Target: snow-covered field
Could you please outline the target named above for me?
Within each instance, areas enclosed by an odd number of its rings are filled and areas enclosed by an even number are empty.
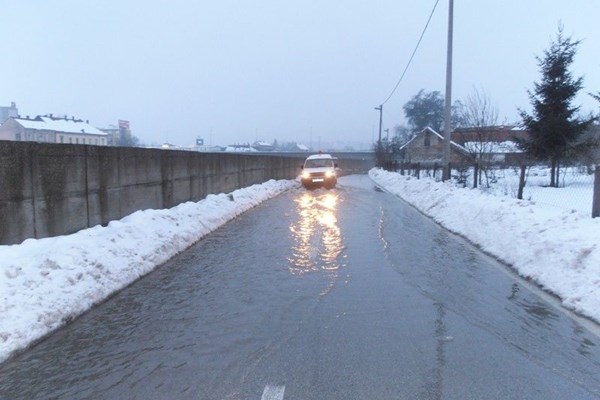
[[[419,179],[377,169],[372,169],[369,175],[379,186],[403,199],[448,229],[465,237],[489,253],[509,264],[523,277],[530,278],[547,290],[559,296],[564,306],[600,322],[600,229],[600,218],[592,219],[590,211],[581,212],[572,208],[565,208],[530,200],[518,200],[514,198],[486,193],[476,189],[460,188],[450,182],[437,182],[431,178]],[[591,197],[589,207],[591,212]]]
[[[550,169],[545,167],[532,167],[528,170],[526,184],[524,189],[523,198],[537,203],[550,205],[561,208],[591,214],[592,206],[594,175],[589,173],[585,167],[572,167],[561,169],[560,188],[548,187],[550,182]],[[495,195],[517,198],[519,175],[519,169],[497,169],[492,171],[494,182],[490,182],[490,188],[481,189]]]
[[[527,170],[526,185],[524,189],[523,198],[537,203],[549,205],[569,210],[575,210],[586,213],[591,213],[592,207],[594,176],[593,172],[587,170],[586,166],[561,168],[560,187],[556,188],[549,187],[550,179],[550,169],[546,167],[534,166]],[[489,188],[485,183],[478,186],[481,191],[498,196],[517,198],[520,168],[508,168],[502,169],[494,168],[489,171]],[[467,177],[466,186],[473,187],[473,170],[469,169],[466,173]],[[422,171],[423,176],[432,176],[432,171]],[[441,171],[437,170],[436,180],[441,180]]]
[[[300,184],[295,181],[272,181],[237,190],[229,194],[210,195],[202,201],[185,203],[166,210],[146,210],[136,212],[118,221],[110,222],[107,227],[98,226],[80,231],[75,234],[43,239],[29,239],[18,245],[0,246],[0,363],[17,350],[22,349],[65,323],[152,270],[220,226],[263,201]]]

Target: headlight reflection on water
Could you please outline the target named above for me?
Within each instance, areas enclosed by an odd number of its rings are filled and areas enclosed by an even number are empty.
[[[295,200],[296,208],[298,215],[298,220],[289,227],[295,241],[292,250],[292,255],[289,259],[290,264],[289,268],[291,273],[300,275],[313,271],[328,271],[334,274],[333,278],[337,277],[337,271],[340,266],[340,258],[343,248],[343,244],[337,220],[337,207],[339,199],[337,194],[331,193],[305,192]],[[331,283],[328,290],[332,287]]]

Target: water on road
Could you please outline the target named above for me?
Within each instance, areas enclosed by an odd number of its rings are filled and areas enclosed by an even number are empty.
[[[497,263],[460,238],[443,229],[394,196],[377,190],[366,176],[343,177],[336,189],[307,191],[299,188],[266,202],[229,223],[178,256],[26,352],[0,366],[0,398],[5,399],[480,399],[600,399],[600,339],[581,324]]]

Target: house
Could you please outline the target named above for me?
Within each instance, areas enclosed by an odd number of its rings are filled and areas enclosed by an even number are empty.
[[[228,145],[225,150],[227,152],[257,152],[257,150],[253,148],[250,144],[231,144],[233,145]]]
[[[427,127],[420,132],[400,148],[399,152],[400,156],[400,161],[414,163],[418,162],[424,164],[430,165],[443,163],[444,143],[444,137],[431,128]],[[450,163],[455,164],[473,163],[474,159],[467,149],[455,142],[451,141]]]
[[[260,152],[267,152],[272,151],[276,148],[273,145],[263,141],[257,141],[253,143],[251,147]]]
[[[490,126],[486,127],[466,128],[458,128],[453,131],[451,135],[451,139],[463,147],[475,158],[482,161],[490,163],[504,163],[512,165],[520,164],[525,157],[525,155],[518,145],[517,140],[526,140],[529,136],[528,131],[524,130],[517,126]]]
[[[107,134],[90,125],[88,121],[72,118],[57,118],[50,115],[38,116],[34,118],[10,117],[0,126],[0,140],[40,142],[45,143],[82,144],[107,146]]]

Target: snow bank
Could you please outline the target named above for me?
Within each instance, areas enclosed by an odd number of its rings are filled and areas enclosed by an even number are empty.
[[[69,235],[36,240],[31,238],[18,245],[0,247],[0,363],[16,350],[21,349],[84,312],[114,292],[123,288],[199,240],[205,235],[259,203],[297,185],[295,181],[272,181],[237,190],[229,194],[210,195],[202,201],[184,203],[170,209],[138,211],[118,221],[110,222],[107,227],[98,226]]]
[[[465,237],[489,253],[509,264],[522,276],[533,280],[544,288],[560,297],[564,306],[600,322],[600,231],[600,218],[592,220],[591,215],[572,210],[564,210],[551,206],[528,201],[493,196],[476,190],[459,188],[450,183],[435,182],[431,179],[418,179],[373,168],[369,173],[372,180],[378,185],[408,202],[446,228]]]

